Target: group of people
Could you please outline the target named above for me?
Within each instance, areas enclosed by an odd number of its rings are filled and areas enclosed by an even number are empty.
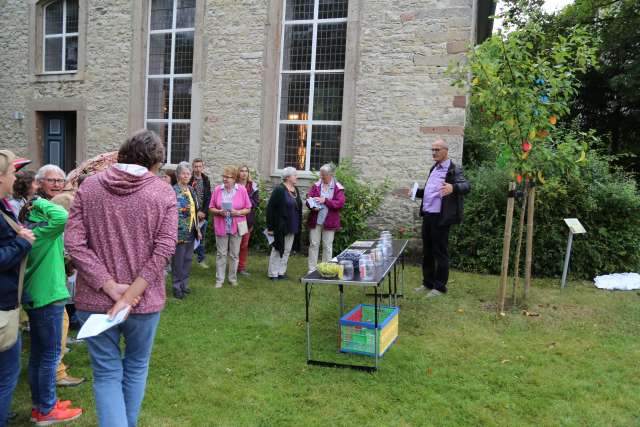
[[[165,171],[165,180],[171,184],[176,195],[178,214],[178,243],[170,265],[174,298],[182,299],[191,292],[189,284],[193,253],[197,254],[197,262],[203,268],[208,269],[204,253],[205,236],[210,214],[216,243],[216,261],[215,288],[222,288],[226,278],[232,287],[238,286],[238,275],[249,276],[247,265],[250,237],[254,228],[256,211],[260,202],[260,193],[257,183],[252,180],[248,166],[224,166],[221,176],[222,183],[212,188],[210,178],[204,174],[204,161],[196,158],[192,163],[182,162],[178,164],[175,171]],[[288,259],[294,246],[295,237],[301,232],[303,202],[297,186],[297,169],[288,166],[282,172],[282,182],[274,188],[267,204],[266,213],[267,232],[273,239],[267,274],[270,280],[274,281],[286,278]],[[327,164],[320,168],[320,180],[311,186],[305,203],[310,210],[308,225],[310,237],[308,268],[312,272],[317,264],[321,242],[323,262],[331,259],[334,234],[340,227],[340,212],[345,202],[344,188],[334,177],[333,167]]]
[[[83,411],[56,395],[56,382],[67,325],[65,306],[72,294],[78,320],[83,324],[93,313],[107,313],[111,318],[125,310],[126,321],[86,341],[93,373],[93,384],[98,420],[101,426],[135,426],[144,395],[150,356],[159,319],[166,302],[165,287],[166,267],[171,266],[173,296],[183,298],[190,293],[189,277],[194,251],[199,264],[206,268],[204,245],[210,214],[216,241],[215,288],[222,287],[226,277],[232,286],[238,285],[238,274],[247,275],[248,244],[260,198],[257,184],[252,180],[247,166],[222,168],[222,184],[212,187],[201,159],[179,163],[174,174],[161,171],[166,153],[161,139],[150,130],[142,130],[133,134],[119,149],[116,163],[105,171],[80,178],[77,188],[64,193],[65,173],[53,165],[44,166],[35,176],[22,170],[20,183],[15,187],[16,171],[29,162],[6,150],[0,150],[0,368],[0,427],[6,424],[20,369],[21,340],[13,314],[22,306],[29,316],[30,334],[29,378],[32,400],[32,420],[39,426],[76,419]],[[310,209],[307,221],[309,241],[308,271],[315,271],[321,246],[323,262],[332,259],[334,233],[341,228],[340,212],[345,203],[345,188],[335,179],[332,165],[321,166],[320,179],[311,186],[303,204],[295,167],[282,170],[282,182],[273,189],[266,208],[266,234],[271,242],[267,276],[274,281],[286,278],[288,260],[301,229],[304,204]],[[462,220],[462,197],[470,189],[459,168],[450,161],[445,141],[437,141],[431,151],[436,162],[424,187],[416,196],[423,198],[424,286],[432,296],[446,292],[448,273],[447,239],[449,226]]]

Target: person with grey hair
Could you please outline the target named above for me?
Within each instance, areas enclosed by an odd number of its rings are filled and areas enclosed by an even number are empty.
[[[173,187],[176,195],[178,212],[178,238],[175,252],[171,262],[173,296],[178,299],[182,299],[191,292],[188,285],[191,268],[194,244],[195,239],[201,239],[200,231],[197,225],[197,213],[199,209],[198,199],[192,187],[188,186],[192,175],[192,169],[189,162],[183,161],[178,164],[175,172],[176,176],[177,182]]]
[[[432,143],[431,153],[434,164],[431,168],[425,186],[417,191],[416,197],[422,199],[420,214],[422,221],[423,259],[422,263],[423,277],[423,285],[415,289],[416,292],[428,292],[427,297],[436,297],[446,293],[449,271],[448,239],[450,226],[461,222],[463,213],[463,198],[470,190],[470,185],[463,175],[462,169],[451,161],[448,155],[449,148],[446,141],[439,139]]]
[[[302,216],[302,204],[296,184],[298,178],[296,169],[292,167],[285,167],[282,172],[282,183],[274,188],[267,206],[267,233],[273,235],[274,239],[269,260],[268,277],[273,280],[285,279],[288,260],[294,243],[295,237],[300,231]]]
[[[341,228],[340,217],[340,211],[346,202],[344,188],[334,177],[334,167],[330,164],[325,164],[320,169],[320,179],[309,190],[306,203],[311,210],[307,223],[309,231],[310,247],[309,245],[308,268],[309,272],[314,271],[317,265],[320,241],[323,247],[322,256],[323,262],[327,262],[333,257],[332,248],[335,232]]]
[[[36,179],[39,184],[39,195],[44,198],[50,200],[57,195],[62,194],[66,180],[66,173],[59,167],[52,164],[48,164],[41,167],[36,174]]]

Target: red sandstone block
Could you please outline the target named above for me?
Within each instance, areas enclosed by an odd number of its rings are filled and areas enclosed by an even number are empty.
[[[464,126],[424,126],[420,128],[420,132],[426,134],[449,135],[464,135]]]

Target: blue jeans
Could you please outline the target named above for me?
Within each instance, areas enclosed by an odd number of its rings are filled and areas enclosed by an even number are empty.
[[[199,263],[204,261],[205,257],[205,235],[208,223],[208,222],[209,221],[205,220],[203,225],[200,230],[201,231],[202,239],[199,246],[198,247],[194,252],[196,253],[197,257],[197,262]]]
[[[88,338],[87,342],[93,373],[93,385],[98,419],[100,427],[131,427],[136,426],[139,413],[145,391],[149,362],[156,330],[160,317],[160,312],[148,314],[131,314],[125,322],[104,332],[96,337]],[[85,322],[92,313],[78,310],[78,317],[81,323]],[[121,353],[120,342],[120,336],[125,337],[124,358]]]
[[[51,304],[35,309],[27,309],[30,328],[30,350],[28,372],[29,382],[31,389],[32,406],[43,414],[48,414],[53,408],[57,402],[56,387],[56,373],[59,360],[60,360],[64,305]]]
[[[12,396],[18,381],[20,370],[21,338],[19,334],[16,342],[13,347],[0,353],[0,427],[5,427],[7,423],[7,418],[10,411]]]

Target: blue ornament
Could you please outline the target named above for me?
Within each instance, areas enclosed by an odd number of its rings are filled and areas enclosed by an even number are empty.
[[[541,95],[543,96],[540,96],[540,101],[545,104],[549,103],[549,97],[545,95]]]
[[[539,85],[543,85],[545,82],[545,80],[541,78],[539,78],[535,80],[535,84]]]

